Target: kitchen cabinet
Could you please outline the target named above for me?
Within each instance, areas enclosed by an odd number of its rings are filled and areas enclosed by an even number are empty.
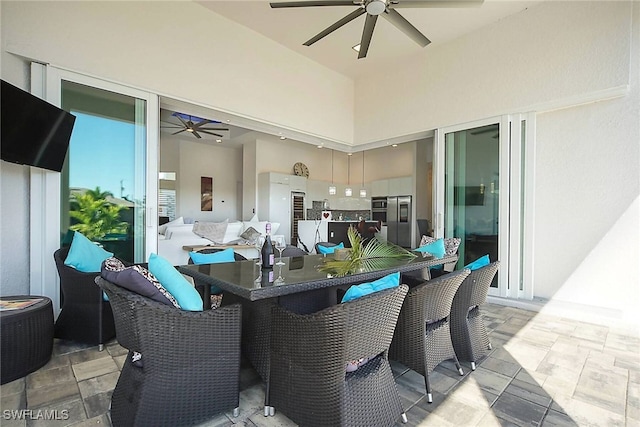
[[[372,181],[371,186],[371,196],[374,197],[381,197],[379,196],[385,197],[389,195],[389,180],[385,179],[386,180],[378,180]]]
[[[388,180],[389,184],[388,189],[389,189],[388,196],[409,195],[413,195],[413,184],[411,175],[406,177],[402,177],[392,178]]]

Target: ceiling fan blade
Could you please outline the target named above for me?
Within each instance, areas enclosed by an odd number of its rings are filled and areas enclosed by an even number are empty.
[[[468,7],[478,7],[483,4],[484,0],[409,0],[391,0],[389,8],[443,8]]]
[[[212,135],[216,136],[220,138],[223,138],[223,135],[217,133],[211,132],[207,130],[201,129],[200,129],[197,131],[205,134]]]
[[[196,129],[200,127],[201,126],[211,123],[211,121],[207,119],[204,119],[199,122],[192,125],[192,128]]]
[[[179,120],[183,125],[185,128],[189,128],[189,124],[181,117],[178,115],[174,116],[179,119]]]
[[[360,59],[366,57],[372,37],[376,22],[377,22],[378,15],[373,15],[367,14],[365,24],[362,35],[358,57]]]
[[[186,130],[188,129],[181,129],[181,130],[174,133],[171,134],[174,135],[187,131]]]
[[[319,33],[315,36],[302,44],[306,46],[310,46],[314,43],[318,41],[339,28],[358,17],[365,13],[365,8],[359,8],[354,11]]]
[[[191,132],[196,138],[200,139],[202,138],[198,133],[198,132],[194,130]]]
[[[350,0],[321,0],[319,1],[304,1],[282,2],[271,2],[270,4],[271,8],[279,8],[302,7],[330,6],[353,6],[359,4],[355,2]]]
[[[203,130],[212,131],[229,131],[229,129],[227,128],[199,128],[198,131],[205,131]]]
[[[168,124],[167,125],[163,125],[159,126],[162,128],[177,129],[183,128],[184,127],[179,125],[173,124]]]
[[[403,32],[414,41],[422,47],[427,46],[431,41],[418,30],[408,21],[401,15],[397,11],[388,8],[383,15],[386,19]]]

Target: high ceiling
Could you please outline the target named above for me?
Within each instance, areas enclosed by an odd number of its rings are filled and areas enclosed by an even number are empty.
[[[429,49],[496,22],[508,16],[522,11],[544,0],[486,0],[480,6],[445,8],[404,8],[396,10],[430,40],[431,44],[422,48],[385,19],[378,19],[367,57],[357,60],[357,53],[351,48],[360,42],[366,15],[362,15],[310,46],[303,46],[304,42],[356,9],[357,6],[304,7],[272,9],[267,1],[198,1],[205,7],[323,65],[340,73],[353,78],[418,55],[429,55]]]

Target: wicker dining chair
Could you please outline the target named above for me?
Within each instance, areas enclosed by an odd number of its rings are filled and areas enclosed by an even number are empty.
[[[420,284],[410,289],[403,305],[390,349],[390,359],[398,361],[413,370],[424,376],[428,402],[432,403],[432,394],[429,382],[429,376],[435,367],[445,360],[452,358],[461,376],[464,374],[456,356],[451,340],[449,321],[451,306],[455,293],[462,282],[471,272],[467,269],[463,269]]]
[[[337,244],[330,242],[316,242],[314,246],[316,254],[321,254],[319,247],[320,246],[327,248],[337,246]]]
[[[394,288],[373,293],[353,301],[335,305],[315,313],[303,315],[294,313],[278,305],[272,306],[271,317],[270,373],[265,396],[265,414],[275,408],[301,426],[393,426],[401,416],[404,423],[406,418],[388,359],[388,350],[401,306],[408,288],[405,284]],[[373,358],[353,372],[346,372],[346,362],[365,357]]]
[[[56,338],[70,340],[99,346],[100,351],[104,349],[104,344],[115,336],[115,325],[111,306],[109,302],[104,300],[102,290],[95,284],[95,278],[99,276],[100,272],[90,273],[82,272],[64,264],[69,252],[69,246],[55,251],[53,256],[60,279],[60,286],[62,293],[62,304],[61,311],[55,323],[54,334]]]
[[[109,295],[115,317],[118,343],[129,351],[111,398],[111,418],[113,426],[179,426],[200,423],[225,410],[233,410],[234,417],[238,415],[239,391],[241,312],[241,305],[231,305],[213,310],[196,312],[186,311],[151,300],[98,277],[95,282]],[[136,353],[142,354],[141,360],[133,360]]]
[[[472,371],[476,369],[476,362],[490,350],[491,346],[479,306],[485,303],[490,285],[498,270],[500,262],[496,261],[488,265],[473,271],[467,276],[458,289],[452,303],[451,316],[451,336],[455,352],[459,360],[470,362]]]

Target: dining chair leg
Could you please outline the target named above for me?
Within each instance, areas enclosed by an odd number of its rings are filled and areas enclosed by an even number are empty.
[[[408,423],[408,419],[406,414],[404,411],[401,415],[401,419],[403,424],[404,424]]]
[[[432,400],[432,395],[429,382],[429,375],[425,373],[425,382],[426,394],[428,403],[432,403],[433,399]]]
[[[474,361],[472,361],[471,364],[471,368],[474,372],[476,369],[476,365]]]
[[[237,407],[233,409],[233,417],[238,417],[239,415],[239,407]]]
[[[99,344],[99,350],[100,352],[104,350],[104,344]]]
[[[464,374],[464,372],[458,359],[457,360],[457,356],[453,355],[455,356],[453,357],[455,365],[458,371],[460,376],[463,376]]]

